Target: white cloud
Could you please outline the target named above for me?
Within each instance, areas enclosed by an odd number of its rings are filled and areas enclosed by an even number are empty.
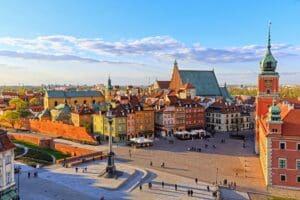
[[[64,59],[68,60],[72,59],[85,60],[96,60],[93,58],[86,56],[81,59],[82,55],[88,55],[93,54],[93,56],[99,57],[103,56],[108,57],[115,58],[120,56],[125,57],[150,57],[157,60],[165,59],[169,60],[174,58],[190,61],[195,61],[207,63],[230,63],[254,61],[258,61],[264,54],[266,47],[258,45],[249,45],[240,47],[218,48],[212,48],[204,47],[196,43],[196,44],[189,46],[169,36],[160,36],[148,37],[132,40],[125,40],[112,42],[97,38],[92,39],[84,38],[78,38],[70,36],[59,35],[45,36],[29,39],[6,37],[0,38],[0,47],[5,48],[18,50],[18,54],[23,53],[24,55],[30,53],[36,56],[30,56],[36,59],[38,54],[43,54],[40,58],[57,60],[59,55],[59,60]],[[300,47],[286,44],[274,44],[272,47],[272,52],[279,58],[291,56],[300,57]],[[51,54],[55,55],[52,57],[49,55]]]

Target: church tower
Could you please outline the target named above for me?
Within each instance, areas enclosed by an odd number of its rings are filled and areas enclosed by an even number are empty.
[[[110,102],[112,98],[112,97],[113,93],[112,95],[113,87],[111,83],[111,79],[109,75],[108,79],[107,88],[106,86],[105,95],[105,101]]]
[[[258,76],[258,82],[256,102],[256,131],[255,150],[257,154],[259,152],[259,148],[258,144],[259,140],[259,122],[264,115],[268,113],[269,107],[270,107],[274,104],[273,100],[274,98],[276,102],[278,101],[279,93],[279,74],[276,72],[277,62],[271,52],[271,32],[270,34],[271,22],[269,25],[267,50],[264,57],[260,62],[260,72]]]

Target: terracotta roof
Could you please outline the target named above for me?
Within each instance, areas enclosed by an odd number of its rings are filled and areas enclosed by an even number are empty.
[[[13,148],[15,148],[15,146],[8,137],[6,131],[0,129],[0,152],[3,152]]]
[[[169,87],[170,81],[157,81],[157,83],[160,89],[168,89]]]
[[[195,88],[191,83],[187,83],[185,84],[184,84],[182,88],[185,89],[194,89]]]

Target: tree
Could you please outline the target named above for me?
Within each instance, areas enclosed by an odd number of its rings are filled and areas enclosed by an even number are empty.
[[[19,98],[14,98],[9,101],[9,106],[14,107],[15,107],[16,111],[20,112],[25,111],[28,107],[28,103]]]
[[[25,94],[27,90],[26,88],[22,87],[21,86],[18,90],[18,94],[21,95],[25,95]]]
[[[34,97],[35,98],[30,99],[29,104],[32,106],[37,106],[41,105],[41,103],[38,99]]]
[[[6,110],[2,118],[1,119],[1,120],[6,122],[10,124],[12,128],[14,128],[16,123],[19,121],[20,117],[20,113],[16,111],[7,110],[7,112]]]

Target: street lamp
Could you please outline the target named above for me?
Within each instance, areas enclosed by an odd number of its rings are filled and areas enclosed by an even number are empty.
[[[109,105],[109,108],[106,116],[108,120],[109,126],[109,151],[107,155],[107,160],[106,173],[106,177],[109,178],[114,178],[116,175],[116,168],[114,163],[114,159],[115,155],[113,151],[112,150],[112,127],[113,117],[111,107],[111,105]]]

